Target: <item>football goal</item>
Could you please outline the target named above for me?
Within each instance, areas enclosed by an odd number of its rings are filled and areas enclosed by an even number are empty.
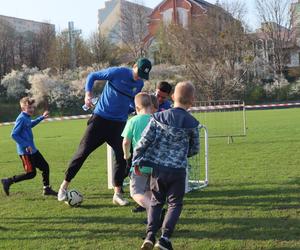
[[[216,101],[204,101],[196,102],[194,106],[189,110],[200,122],[202,124],[209,128],[209,138],[222,137],[228,137],[228,143],[233,142],[233,138],[236,137],[246,136],[246,129],[247,131],[246,122],[245,104],[243,101],[235,100],[220,100]]]
[[[208,131],[205,126],[199,125],[199,133],[201,134],[200,139],[200,152],[196,155],[190,158],[189,157],[186,179],[186,192],[190,192],[190,191],[203,188],[208,185]],[[115,162],[115,158],[114,153],[111,147],[107,144],[107,168],[108,188],[113,190],[113,181],[112,170],[114,166]]]

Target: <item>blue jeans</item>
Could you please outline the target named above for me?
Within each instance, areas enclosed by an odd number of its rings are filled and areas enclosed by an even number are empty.
[[[185,184],[186,172],[184,168],[179,170],[175,169],[153,168],[152,175],[150,183],[150,187],[152,192],[151,204],[148,215],[147,235],[146,239],[153,239],[159,229],[161,213],[163,206],[167,201],[168,209],[162,225],[162,236],[170,238],[174,230],[176,224],[180,216],[182,209],[183,203],[183,199],[185,192]]]

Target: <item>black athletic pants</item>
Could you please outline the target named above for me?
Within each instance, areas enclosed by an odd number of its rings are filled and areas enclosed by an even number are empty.
[[[84,135],[80,143],[77,151],[73,157],[66,172],[65,180],[69,182],[73,179],[79,170],[90,153],[100,146],[106,141],[113,149],[115,154],[116,160],[115,168],[113,170],[113,185],[118,187],[122,187],[125,176],[126,161],[124,160],[123,155],[122,143],[123,139],[121,136],[123,130],[125,126],[126,122],[123,122],[107,120],[99,116],[94,114],[88,121],[86,130]]]
[[[20,155],[20,157],[22,161],[25,172],[24,174],[16,175],[11,178],[14,183],[34,178],[36,175],[36,168],[37,168],[42,171],[42,179],[44,187],[49,185],[49,166],[47,162],[39,151],[37,151],[37,152],[31,155]]]

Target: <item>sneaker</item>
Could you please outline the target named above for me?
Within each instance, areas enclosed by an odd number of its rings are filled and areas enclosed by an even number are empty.
[[[156,248],[154,249],[165,250],[173,250],[173,248],[171,243],[172,242],[164,238],[160,238],[158,242],[156,243],[154,247]]]
[[[9,196],[9,190],[10,186],[12,183],[10,179],[8,178],[6,179],[1,179],[1,182],[3,186],[3,189],[6,195]]]
[[[47,186],[45,187],[44,187],[43,191],[43,195],[47,196],[50,195],[56,196],[59,194],[50,187],[52,186]]]
[[[58,192],[57,197],[58,201],[66,201],[67,199],[67,190],[63,188],[60,188]]]
[[[145,239],[140,249],[145,250],[152,250],[154,246],[154,244],[151,240],[147,239]]]
[[[134,213],[143,212],[147,210],[143,207],[139,205],[138,206],[132,209],[131,211]]]
[[[125,206],[129,204],[129,201],[123,197],[124,196],[120,193],[115,193],[113,197],[113,204],[119,205],[121,206]]]

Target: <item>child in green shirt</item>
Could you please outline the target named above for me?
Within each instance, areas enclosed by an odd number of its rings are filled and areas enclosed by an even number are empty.
[[[149,122],[151,114],[153,113],[153,106],[150,95],[144,92],[141,92],[135,96],[135,103],[137,115],[128,120],[122,134],[123,140],[123,145],[124,159],[127,160],[131,157],[130,149],[132,144],[133,151],[137,144],[140,139],[143,131]],[[136,168],[131,167],[130,172],[130,194],[133,199],[141,206],[148,210],[150,203],[151,194],[150,187],[151,168],[145,166]]]

